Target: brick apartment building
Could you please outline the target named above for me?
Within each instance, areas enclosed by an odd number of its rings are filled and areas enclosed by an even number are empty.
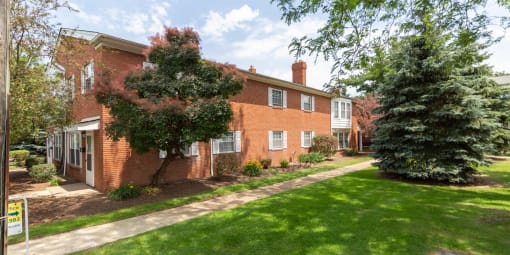
[[[251,159],[272,159],[273,165],[278,165],[283,158],[296,163],[299,154],[308,152],[313,136],[319,134],[334,134],[339,140],[339,149],[347,147],[357,148],[358,138],[356,121],[352,120],[350,98],[334,96],[323,91],[306,86],[306,62],[299,61],[292,64],[293,82],[285,81],[256,73],[256,69],[252,66],[249,70],[241,70],[248,78],[241,93],[230,98],[234,119],[230,125],[230,131],[221,138],[213,140],[208,143],[195,143],[186,150],[187,158],[174,160],[170,166],[164,179],[168,181],[182,179],[207,177],[215,174],[214,161],[217,155],[224,153],[237,153],[242,163]],[[138,155],[125,140],[115,142],[106,137],[105,126],[112,119],[106,107],[97,103],[92,91],[95,83],[100,82],[101,70],[110,70],[110,78],[121,83],[129,71],[144,68],[146,58],[143,53],[145,45],[100,33],[80,30],[62,29],[59,38],[60,43],[64,37],[67,43],[71,43],[76,46],[73,52],[59,52],[53,61],[53,72],[61,73],[73,92],[73,115],[75,124],[62,130],[56,130],[48,136],[48,162],[64,164],[65,174],[82,181],[102,191],[127,183],[142,185],[150,183],[152,175],[160,165],[165,152],[154,151]]]

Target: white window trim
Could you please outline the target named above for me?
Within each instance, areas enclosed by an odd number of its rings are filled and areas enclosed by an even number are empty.
[[[315,111],[315,103],[314,96],[303,94],[301,94],[301,110],[311,112]],[[307,100],[307,98],[310,98],[310,109],[305,109],[305,104]]]
[[[155,70],[159,67],[158,66],[157,64],[146,61],[145,60],[142,64],[143,71],[144,70]]]
[[[69,85],[71,92],[71,98],[74,99],[75,97],[75,78],[74,74],[72,75],[66,80],[67,84],[68,87]]]
[[[81,132],[69,132],[68,135],[68,148],[69,157],[68,162],[69,164],[77,167],[81,167],[82,163],[81,152]],[[78,144],[78,148],[73,148],[76,149],[77,149],[77,155],[75,154],[75,162],[71,162],[71,153],[73,140],[72,137],[74,135],[78,136],[78,140],[77,138]],[[76,155],[79,159],[79,164],[76,164],[78,160],[77,161]]]
[[[349,138],[350,140],[349,133],[351,132],[347,131],[338,131],[340,132],[335,132],[336,135],[334,136],[337,138],[338,142],[338,149],[342,149],[349,148]],[[341,144],[340,134],[344,137],[341,138],[345,138],[342,140],[346,143],[345,144]]]
[[[194,142],[183,152],[184,156],[189,157],[199,157],[199,142]],[[167,151],[165,150],[159,150],[159,158],[162,159],[166,158],[167,154]]]
[[[277,130],[273,131],[268,131],[269,149],[270,150],[283,150],[287,149],[287,131],[283,130]],[[276,148],[274,147],[273,142],[273,132],[282,132],[283,135],[282,140],[283,138],[282,144],[283,142],[281,149],[280,147]]]
[[[315,135],[314,131],[301,131],[301,147],[304,148],[310,148],[313,144],[313,138]],[[308,145],[305,144],[305,133],[307,133],[309,132],[311,136],[310,137],[310,144]]]
[[[340,113],[339,101],[334,101],[333,111],[333,115],[335,119],[338,119],[340,116],[339,111]]]
[[[61,161],[62,159],[62,134],[60,133],[56,133],[54,134],[53,153],[54,157],[52,158],[58,161]]]
[[[279,107],[283,108],[287,108],[287,91],[282,89],[277,89],[269,87],[268,90],[268,104],[269,106],[279,108]],[[282,106],[277,105],[273,105],[273,99],[272,95],[273,91],[281,91],[282,93]]]
[[[241,132],[239,131],[230,131],[228,132],[232,132],[234,136],[234,150],[232,151],[220,151],[220,143],[222,139],[221,138],[217,139],[213,139],[213,154],[232,153],[236,153],[241,152],[242,147],[241,146]]]
[[[88,91],[85,86],[85,81],[87,78],[91,78],[91,85],[89,89],[90,90],[94,88],[94,60],[90,60],[87,64],[85,64],[81,71],[81,94],[85,94]],[[89,65],[91,65],[91,73],[88,75],[90,76],[85,77],[86,67]]]

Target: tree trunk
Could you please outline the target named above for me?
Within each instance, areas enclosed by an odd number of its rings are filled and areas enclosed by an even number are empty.
[[[152,177],[151,185],[156,186],[160,185],[161,183],[161,179],[165,174],[169,165],[174,159],[175,157],[169,153],[168,152],[171,150],[167,150],[167,154],[167,155],[158,169],[154,174]]]

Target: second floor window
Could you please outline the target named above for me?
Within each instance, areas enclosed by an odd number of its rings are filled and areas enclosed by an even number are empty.
[[[351,104],[349,103],[342,102],[341,105],[341,118],[344,119],[350,119],[351,117]]]
[[[312,96],[302,94],[301,97],[301,106],[302,110],[307,111],[314,111],[314,97]]]
[[[94,78],[94,63],[92,59],[90,62],[85,65],[82,71],[81,91],[82,94],[85,94],[87,91],[92,89],[93,88]]]
[[[279,89],[268,88],[268,104],[269,106],[286,108],[287,106],[287,91]]]

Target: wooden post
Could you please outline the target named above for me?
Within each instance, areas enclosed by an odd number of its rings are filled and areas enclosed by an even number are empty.
[[[9,160],[8,155],[8,106],[9,82],[9,0],[0,0],[0,201],[0,217],[4,217],[7,216],[8,191],[9,181],[8,164]],[[1,220],[0,227],[0,241],[2,245],[0,252],[1,255],[7,254],[7,220]]]

